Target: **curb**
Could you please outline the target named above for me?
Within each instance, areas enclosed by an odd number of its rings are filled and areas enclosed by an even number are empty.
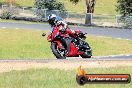
[[[132,54],[121,54],[117,55],[113,55],[103,56],[93,56],[93,58],[114,58],[123,57],[127,57],[132,56]]]

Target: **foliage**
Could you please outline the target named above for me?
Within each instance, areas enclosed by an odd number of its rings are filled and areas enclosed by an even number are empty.
[[[65,10],[64,5],[64,4],[55,0],[36,0],[35,5],[36,8],[38,9],[42,9],[55,10],[61,10],[61,11]]]
[[[117,3],[117,9],[116,9],[121,15],[120,21],[123,22],[126,27],[128,27],[132,26],[132,0],[119,0],[117,1],[118,5]]]
[[[116,9],[120,14],[124,16],[128,15],[132,15],[132,0],[119,0],[117,1],[118,5],[117,3],[117,9]]]
[[[10,19],[13,14],[12,12],[8,11],[4,11],[1,16],[2,19]]]
[[[81,0],[70,0],[71,2],[75,3],[75,4],[79,2]]]
[[[121,16],[119,20],[120,22],[124,23],[124,26],[128,28],[131,27],[132,27],[132,16],[126,15],[128,16]]]
[[[8,19],[12,18],[13,15],[19,14],[19,10],[14,7],[12,7],[8,6],[8,7],[2,9],[2,11],[1,18],[4,19]]]
[[[0,1],[0,6],[4,4],[6,3],[4,1]]]

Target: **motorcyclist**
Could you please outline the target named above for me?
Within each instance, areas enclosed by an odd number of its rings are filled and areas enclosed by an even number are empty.
[[[67,33],[72,36],[72,37],[77,38],[77,35],[82,31],[78,30],[74,31],[74,30],[69,29],[67,24],[63,21],[61,17],[54,15],[56,14],[52,14],[48,16],[48,21],[51,26],[50,33],[50,34],[54,31],[54,27],[58,25],[61,25],[63,27],[59,29],[61,30],[60,31]],[[82,41],[78,41],[79,43],[79,49],[83,47],[82,44],[83,46]],[[49,34],[48,39],[50,39],[51,35],[50,36]]]
[[[50,35],[54,30],[54,27],[58,25],[61,25],[63,27],[59,29],[61,30],[60,31],[70,34],[70,35],[75,37],[76,36],[76,32],[73,30],[69,29],[67,23],[64,22],[61,17],[54,15],[56,14],[52,14],[48,16],[48,21],[51,27],[50,31]]]

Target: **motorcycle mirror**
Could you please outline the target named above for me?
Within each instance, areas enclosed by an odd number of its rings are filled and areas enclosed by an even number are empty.
[[[43,37],[47,35],[45,34],[44,32],[42,35]]]

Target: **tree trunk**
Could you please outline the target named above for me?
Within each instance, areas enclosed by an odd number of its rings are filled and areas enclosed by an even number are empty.
[[[94,10],[95,2],[97,0],[85,0],[86,6],[86,13],[85,24],[87,25],[91,25],[92,23],[92,18]]]
[[[15,0],[7,0],[7,2],[9,6],[10,9],[15,2]]]

